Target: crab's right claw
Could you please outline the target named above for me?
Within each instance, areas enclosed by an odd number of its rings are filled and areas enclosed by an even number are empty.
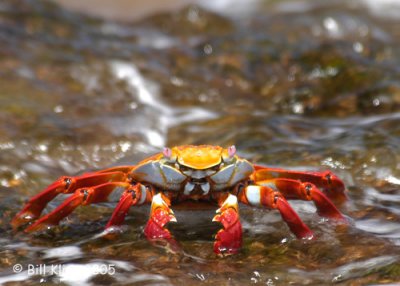
[[[171,234],[169,230],[165,226],[170,222],[177,222],[174,214],[162,197],[161,192],[153,197],[152,201],[150,217],[144,230],[144,233],[147,239],[153,244],[174,253],[177,253],[182,251],[181,247]]]
[[[151,240],[154,239],[169,239],[172,237],[169,231],[165,226],[171,221],[176,223],[176,219],[173,212],[169,207],[167,203],[162,199],[161,193],[153,196],[151,208],[151,212],[149,220],[145,228],[144,232],[147,238]]]
[[[228,255],[237,253],[240,249],[242,245],[242,227],[240,221],[238,210],[238,205],[236,196],[230,194],[217,211],[217,214],[214,216],[213,221],[219,222],[223,225],[223,229],[219,230],[215,237],[216,239],[214,245],[214,252],[219,255]]]

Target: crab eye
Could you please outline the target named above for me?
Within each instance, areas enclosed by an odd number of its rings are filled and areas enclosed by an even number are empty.
[[[235,157],[234,156],[236,153],[236,149],[235,145],[231,145],[233,146],[228,147],[228,152],[229,158]]]
[[[172,150],[170,148],[166,147],[165,146],[163,150],[163,154],[167,159],[171,159],[172,154]]]

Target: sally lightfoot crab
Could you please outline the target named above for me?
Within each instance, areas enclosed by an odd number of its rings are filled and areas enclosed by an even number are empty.
[[[61,177],[43,191],[29,200],[24,207],[12,220],[12,227],[17,228],[31,222],[25,232],[34,232],[57,224],[78,206],[105,202],[113,190],[120,188],[124,189],[119,201],[105,229],[121,226],[131,206],[151,203],[150,217],[144,231],[145,236],[150,240],[164,239],[174,240],[166,225],[170,222],[177,222],[171,206],[191,201],[205,201],[219,205],[213,220],[222,224],[222,229],[217,232],[213,251],[218,254],[232,254],[238,252],[242,243],[242,228],[239,218],[238,202],[253,206],[277,209],[292,232],[299,238],[311,238],[313,233],[292,208],[287,200],[302,200],[313,201],[320,216],[344,221],[343,215],[330,200],[341,201],[346,199],[344,183],[331,172],[300,172],[254,165],[237,155],[235,145],[225,149],[218,146],[202,145],[198,146],[186,145],[172,148],[165,148],[162,152],[144,160],[134,166],[121,166],[72,177]],[[48,203],[61,193],[71,195],[54,210],[44,216],[40,215]]]

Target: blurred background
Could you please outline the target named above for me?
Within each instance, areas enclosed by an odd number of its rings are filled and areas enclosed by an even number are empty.
[[[0,5],[0,233],[0,285],[35,285],[40,282],[50,285],[93,285],[114,283],[120,285],[290,285],[399,285],[400,274],[400,0],[314,1],[308,0],[208,0],[204,1],[64,0],[1,0]],[[311,202],[293,202],[293,207],[318,236],[314,241],[298,241],[291,233],[276,212],[242,206],[241,211],[244,234],[244,248],[240,254],[222,259],[212,253],[213,237],[219,227],[210,222],[214,212],[176,211],[179,224],[170,227],[186,252],[176,255],[150,245],[142,235],[149,208],[131,209],[126,221],[127,229],[116,241],[106,241],[97,237],[108,220],[116,203],[79,208],[54,230],[33,236],[10,230],[9,222],[25,201],[62,175],[70,175],[121,164],[132,164],[166,146],[204,143],[223,146],[235,144],[240,154],[255,163],[299,170],[331,170],[343,179],[348,189],[349,201],[338,207],[350,219],[348,227],[318,217]],[[67,275],[30,275],[25,271],[16,274],[11,267],[16,264],[63,264],[74,270]],[[96,275],[94,266],[116,264],[114,275]],[[60,196],[46,210],[52,210],[64,197]]]

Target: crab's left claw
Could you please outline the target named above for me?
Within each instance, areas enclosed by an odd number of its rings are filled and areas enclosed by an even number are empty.
[[[216,240],[214,244],[214,253],[221,255],[227,255],[234,254],[238,252],[242,245],[242,228],[239,215],[238,208],[238,201],[236,196],[229,194],[229,196],[224,200],[213,219],[213,221],[220,222],[223,227],[216,235]]]

